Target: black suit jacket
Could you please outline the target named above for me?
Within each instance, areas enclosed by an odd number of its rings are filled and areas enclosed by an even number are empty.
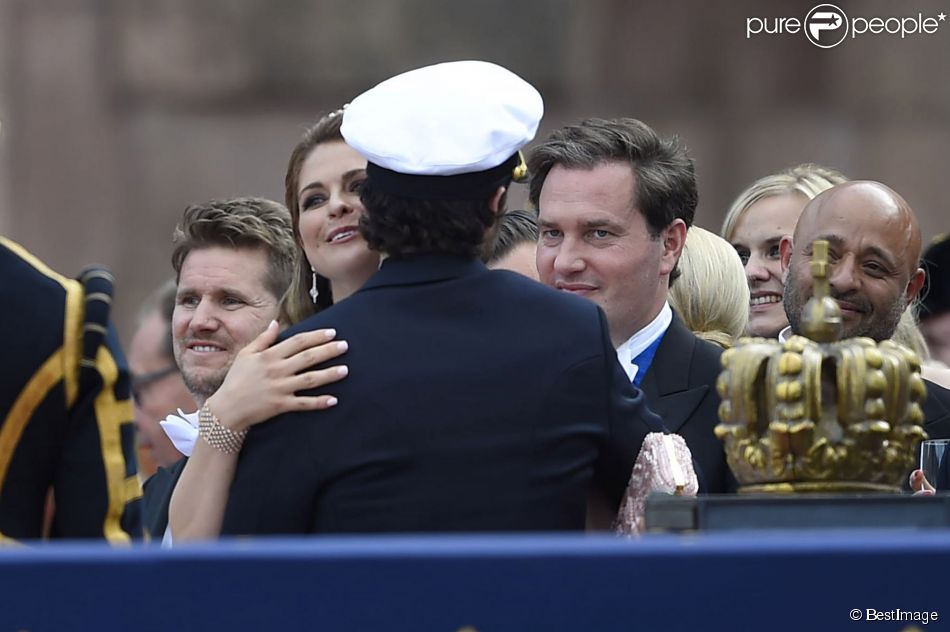
[[[339,405],[323,412],[286,414],[251,429],[243,447],[224,520],[223,534],[326,532],[579,530],[584,527],[586,499],[593,483],[605,491],[615,510],[646,432],[662,430],[660,419],[648,411],[642,394],[631,385],[616,360],[603,312],[590,302],[552,290],[513,272],[488,270],[479,262],[449,256],[421,256],[386,261],[360,292],[289,330],[286,334],[332,326],[351,347],[343,359],[351,370],[347,379],[318,391],[338,395]]]
[[[927,395],[921,406],[924,417],[923,427],[927,434],[929,439],[950,439],[950,390],[926,380]],[[950,485],[950,474],[948,474],[948,464],[945,460],[941,465],[940,474],[936,483],[939,489],[945,489],[944,485]],[[914,469],[920,466],[920,447],[918,444]],[[910,491],[910,481],[905,477],[904,487],[905,491]]]
[[[171,497],[188,459],[184,457],[167,467],[159,467],[153,475],[143,484],[143,526],[145,531],[153,541],[161,542],[168,523],[168,516]]]
[[[922,407],[925,416],[924,427],[929,439],[950,439],[950,390],[926,380],[927,396]],[[946,453],[938,465],[937,479],[931,483],[940,491],[950,490],[950,457]]]
[[[667,429],[683,436],[692,453],[700,486],[700,493],[723,493],[735,491],[736,483],[727,465],[723,444],[714,434],[713,429],[718,423],[718,408],[721,401],[714,385],[721,370],[720,359],[723,350],[717,345],[700,339],[690,332],[674,312],[673,318],[640,385],[647,399],[650,409],[659,415]]]
[[[923,403],[922,408],[925,418],[923,427],[930,439],[945,439],[950,438],[950,391],[930,381],[925,381],[927,389],[927,396]]]

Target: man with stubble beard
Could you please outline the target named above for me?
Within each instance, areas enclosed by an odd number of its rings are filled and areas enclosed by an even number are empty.
[[[194,204],[186,209],[174,235],[175,247],[172,258],[177,287],[171,325],[175,360],[187,389],[199,406],[203,406],[219,389],[240,351],[253,341],[278,317],[280,299],[286,292],[293,274],[296,249],[289,212],[282,205],[265,199],[248,197]],[[165,532],[171,495],[186,465],[186,459],[182,458],[169,467],[160,469],[146,482],[144,498],[147,532],[159,539]],[[160,423],[179,451],[190,458],[198,436],[198,412],[170,416]]]
[[[779,335],[783,340],[793,333],[800,334],[802,313],[807,300],[813,295],[810,265],[813,241],[820,239],[828,240],[829,278],[830,295],[840,304],[842,319],[842,337],[868,337],[878,342],[891,338],[905,309],[917,296],[924,282],[924,271],[919,267],[921,237],[917,219],[907,202],[897,193],[881,183],[869,181],[855,181],[837,185],[819,195],[806,206],[797,224],[792,238],[784,237],[781,243],[781,262],[785,278],[784,303],[790,326]],[[928,396],[922,406],[925,417],[924,428],[930,438],[950,438],[950,391],[927,381]]]

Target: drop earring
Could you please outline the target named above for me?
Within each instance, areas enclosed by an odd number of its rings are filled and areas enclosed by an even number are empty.
[[[312,273],[312,285],[309,291],[309,295],[310,295],[314,304],[316,304],[319,295],[319,291],[317,287],[317,280],[315,270],[311,267]]]

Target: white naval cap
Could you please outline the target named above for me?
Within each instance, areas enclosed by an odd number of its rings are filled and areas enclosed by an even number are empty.
[[[380,190],[411,197],[473,199],[492,192],[509,181],[515,168],[522,164],[518,150],[533,139],[543,113],[543,101],[537,90],[517,75],[498,65],[481,61],[457,61],[437,64],[406,72],[386,80],[354,99],[344,110],[341,132],[347,143],[368,159],[368,177]]]

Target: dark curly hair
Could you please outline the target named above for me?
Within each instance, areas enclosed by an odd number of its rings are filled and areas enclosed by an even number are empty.
[[[382,192],[373,186],[372,178],[368,178],[361,188],[361,199],[366,211],[360,222],[360,230],[370,249],[386,253],[393,257],[403,257],[422,254],[444,254],[475,258],[479,256],[486,233],[492,226],[495,220],[495,214],[489,206],[489,200],[453,200],[410,198]]]

